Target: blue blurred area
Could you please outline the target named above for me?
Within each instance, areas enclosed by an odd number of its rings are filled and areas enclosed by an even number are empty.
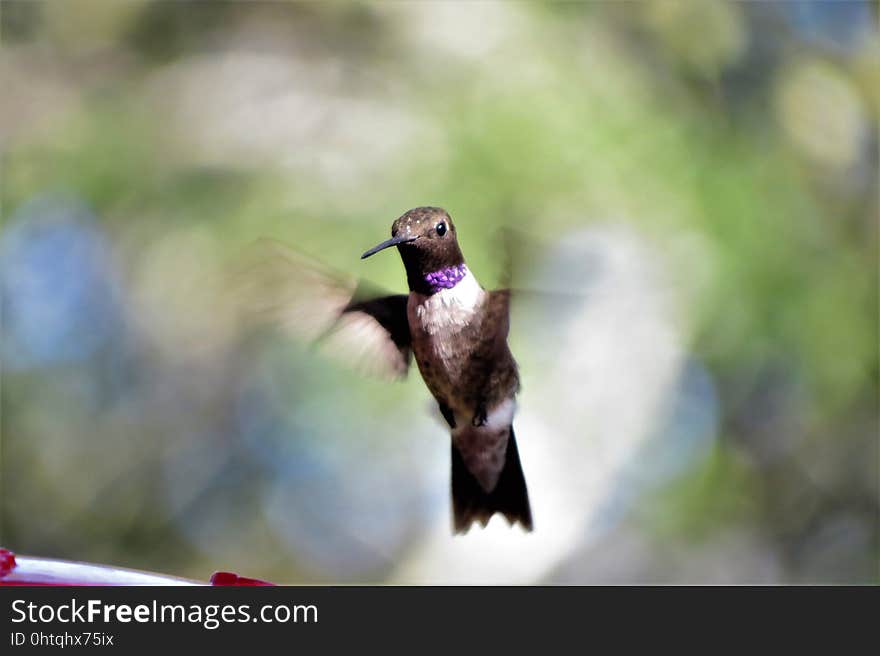
[[[592,529],[603,533],[615,528],[639,502],[704,463],[718,446],[720,419],[719,399],[711,374],[697,360],[690,360],[684,365],[677,382],[669,391],[670,398],[665,403],[664,416],[644,445],[622,472],[615,489],[597,515]]]
[[[121,321],[116,272],[111,261],[110,246],[93,214],[77,199],[54,195],[33,199],[19,208],[11,216],[0,241],[0,279],[3,307],[3,363],[12,371],[65,364],[85,360],[118,335]]]
[[[388,446],[394,451],[387,453],[365,434],[369,422],[352,423],[324,417],[323,424],[315,422],[315,409],[325,407],[338,382],[328,382],[327,376],[286,356],[270,343],[266,352],[255,354],[248,374],[243,379],[235,408],[241,441],[237,461],[247,459],[260,468],[260,485],[266,489],[266,517],[288,548],[297,554],[302,566],[314,572],[332,572],[336,581],[393,568],[396,554],[412,539],[431,511],[420,497],[421,482],[396,459],[408,445]],[[339,396],[338,403],[359,404],[351,393]],[[330,405],[329,413],[341,410]]]
[[[773,8],[785,17],[792,27],[804,38],[822,45],[852,52],[856,52],[873,38],[877,21],[876,10],[871,3],[858,0],[841,0],[837,1],[819,0],[793,0],[795,1],[773,3]]]

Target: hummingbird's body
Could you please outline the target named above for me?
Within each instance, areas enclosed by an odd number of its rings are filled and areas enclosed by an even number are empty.
[[[502,512],[511,523],[518,521],[528,530],[532,527],[531,512],[512,427],[519,381],[516,364],[507,345],[509,321],[509,290],[485,291],[465,265],[450,216],[442,209],[426,207],[410,210],[392,224],[392,238],[364,254],[363,258],[390,246],[397,246],[406,268],[410,291],[405,303],[405,317],[396,316],[392,323],[388,309],[394,306],[398,315],[403,307],[399,296],[349,304],[345,312],[369,312],[392,335],[400,353],[409,348],[414,355],[421,374],[450,428],[452,441],[452,494],[455,532],[466,531],[475,519],[485,525],[495,512]],[[377,302],[384,305],[381,312],[374,312]]]
[[[453,444],[458,448],[468,468],[485,490],[494,488],[503,467],[508,435],[515,407],[514,397],[519,387],[516,365],[506,345],[506,329],[502,337],[497,331],[504,328],[493,310],[499,299],[481,288],[469,271],[456,286],[428,296],[415,292],[410,293],[408,301],[408,319],[414,355],[424,382],[438,403],[452,431]]]

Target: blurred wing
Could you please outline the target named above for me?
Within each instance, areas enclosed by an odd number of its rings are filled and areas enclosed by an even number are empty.
[[[487,322],[491,325],[497,326],[497,335],[499,340],[506,341],[508,335],[510,322],[510,304],[511,290],[507,289],[497,289],[489,292],[487,312]]]
[[[407,295],[393,295],[370,298],[366,300],[357,300],[361,295],[356,293],[321,341],[334,353],[343,353],[361,372],[378,377],[397,379],[405,376],[412,358],[409,328],[407,318]]]
[[[490,293],[490,309],[506,318],[513,314],[514,331],[532,347],[552,351],[554,345],[564,334],[570,320],[584,304],[590,292],[590,262],[583,262],[579,274],[587,273],[572,286],[570,278],[560,282],[549,280],[541,273],[554,258],[554,247],[539,236],[515,228],[505,227],[497,230],[493,242],[500,244],[500,288]],[[507,329],[499,334],[507,336]]]
[[[384,378],[401,378],[406,374],[411,358],[409,331],[406,314],[407,295],[388,295],[375,288],[343,275],[321,263],[278,242],[263,239],[259,241],[248,254],[245,265],[236,275],[235,290],[239,306],[246,321],[262,325],[276,326],[295,339],[314,344],[327,354],[363,373]]]

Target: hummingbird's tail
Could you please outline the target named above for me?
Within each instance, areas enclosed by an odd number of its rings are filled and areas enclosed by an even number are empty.
[[[467,468],[461,454],[453,442],[452,449],[452,480],[451,484],[453,517],[453,529],[455,533],[466,533],[474,521],[478,521],[482,526],[486,526],[490,518],[497,512],[502,513],[511,525],[519,522],[527,531],[531,531],[533,527],[527,488],[520,462],[512,425],[506,449],[505,463],[495,488],[490,492],[486,492]]]

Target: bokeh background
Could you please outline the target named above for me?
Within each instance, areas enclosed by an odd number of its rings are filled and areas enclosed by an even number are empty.
[[[876,2],[721,3],[335,2],[331,3],[4,1],[0,4],[2,171],[2,519],[0,543],[21,553],[101,562],[205,579],[218,568],[280,582],[529,583],[878,582],[878,126],[880,51]],[[496,517],[487,529],[454,539],[449,534],[448,439],[417,374],[403,384],[378,384],[273,329],[254,330],[226,285],[224,271],[260,236],[283,240],[349,274],[403,291],[403,269],[393,253],[360,262],[359,253],[386,237],[391,221],[412,206],[445,206],[456,221],[470,266],[487,286],[498,278],[498,227],[509,226],[535,237],[524,256],[534,288],[570,292],[567,302],[517,307],[510,339],[524,377],[516,430],[537,524],[529,536]]]

